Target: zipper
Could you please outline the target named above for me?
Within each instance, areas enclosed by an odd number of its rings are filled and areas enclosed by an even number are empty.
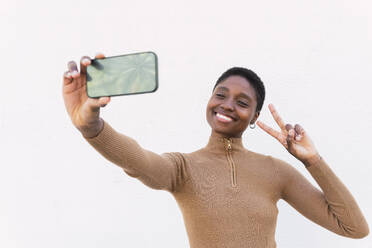
[[[226,156],[229,164],[231,168],[231,183],[233,187],[235,187],[237,186],[236,169],[235,164],[232,157],[232,143],[231,139],[227,138],[225,138],[225,140]]]

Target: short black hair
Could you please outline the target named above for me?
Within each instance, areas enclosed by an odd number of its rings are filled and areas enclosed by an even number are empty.
[[[263,83],[259,76],[256,73],[249,69],[241,67],[232,67],[223,73],[218,79],[214,87],[212,92],[213,92],[217,85],[222,82],[229,77],[235,75],[240,76],[246,79],[254,89],[255,90],[257,103],[256,112],[260,112],[262,108],[264,102],[265,96],[265,88]]]

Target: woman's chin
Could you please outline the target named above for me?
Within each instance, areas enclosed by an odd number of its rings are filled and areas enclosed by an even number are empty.
[[[213,129],[214,132],[224,136],[233,136],[233,133],[231,129],[229,128],[223,127],[217,126],[219,125],[215,125]]]

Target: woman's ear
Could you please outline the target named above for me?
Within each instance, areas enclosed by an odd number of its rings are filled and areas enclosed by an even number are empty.
[[[260,114],[260,112],[256,112],[254,117],[251,122],[252,124],[255,123],[258,118]]]

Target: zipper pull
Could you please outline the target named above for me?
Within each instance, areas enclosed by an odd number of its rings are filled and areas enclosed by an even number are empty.
[[[231,140],[227,138],[225,139],[227,142],[227,150],[231,150],[232,149]]]
[[[225,142],[226,154],[228,163],[231,167],[231,182],[233,187],[235,187],[237,186],[236,179],[236,170],[234,162],[232,156],[231,152],[232,148],[232,139],[230,138],[225,138]]]

